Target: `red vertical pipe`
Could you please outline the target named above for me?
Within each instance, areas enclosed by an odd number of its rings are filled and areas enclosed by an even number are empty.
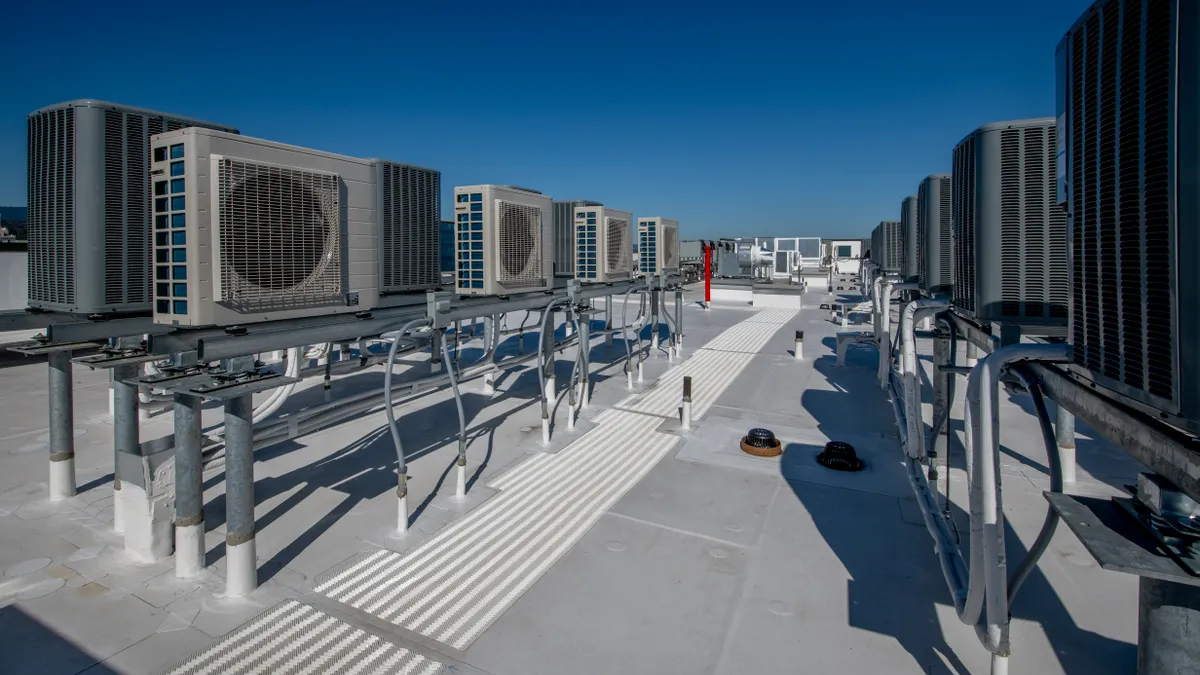
[[[711,268],[712,248],[711,244],[707,243],[704,246],[704,256],[705,254],[704,264],[705,300],[706,304],[711,302]]]

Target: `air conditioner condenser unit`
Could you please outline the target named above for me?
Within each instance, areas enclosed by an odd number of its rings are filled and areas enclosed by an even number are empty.
[[[236,134],[237,129],[176,115],[94,100],[74,100],[39,109],[28,116],[28,305],[38,309],[86,314],[105,314],[150,311],[152,290],[151,136],[188,127],[208,127]]]
[[[901,205],[900,234],[900,240],[902,255],[901,273],[906,281],[916,281],[918,276],[917,223],[917,205],[918,199],[916,194],[903,199]]]
[[[575,268],[575,278],[585,283],[605,283],[630,279],[633,275],[633,218],[630,212],[605,207],[577,206],[574,210],[574,238],[576,255]]]
[[[1200,4],[1190,0],[1110,0],[1093,4],[1068,31],[1057,48],[1058,180],[1055,201],[1068,211],[1069,266],[1064,273],[1070,280],[1068,336],[1072,347],[1071,373],[1110,397],[1200,435],[1200,313],[1196,304],[1200,295],[1200,201],[1196,198],[1200,161],[1200,65]]]
[[[654,275],[660,272],[674,273],[679,270],[679,244],[678,221],[661,217],[644,217],[638,219],[638,237],[639,273],[643,275]]]
[[[953,150],[952,211],[954,234],[954,282],[953,305],[956,312],[977,321],[1007,321],[1029,327],[1066,324],[1069,287],[1067,260],[1066,214],[1054,201],[1056,132],[1054,117],[987,124],[967,135]]]
[[[375,162],[204,129],[190,128],[154,136],[151,177],[154,193],[154,322],[187,326],[228,325],[368,310],[378,305],[380,273],[377,212],[377,168]]]
[[[553,200],[553,209],[554,277],[568,279],[575,278],[575,263],[576,259],[575,238],[575,208],[579,206],[602,206],[601,202],[586,200]]]
[[[458,293],[474,295],[499,295],[546,290],[552,287],[554,271],[554,249],[552,199],[534,190],[506,185],[475,185],[455,187],[456,249],[456,288]]]
[[[921,290],[930,295],[946,294],[953,291],[952,260],[951,193],[951,174],[932,174],[922,181],[918,189],[917,202],[917,262],[918,282]]]

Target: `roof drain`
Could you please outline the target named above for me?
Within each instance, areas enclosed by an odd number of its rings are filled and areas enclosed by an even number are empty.
[[[782,454],[782,446],[771,431],[763,428],[752,428],[741,440],[740,446],[743,452],[760,457],[775,457]]]
[[[824,450],[816,456],[816,461],[823,466],[832,470],[850,472],[861,471],[864,467],[863,461],[857,457],[855,449],[848,443],[837,441],[831,441],[825,445]]]

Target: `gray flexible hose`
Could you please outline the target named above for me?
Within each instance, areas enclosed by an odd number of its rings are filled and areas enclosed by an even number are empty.
[[[545,390],[545,382],[544,341],[547,330],[547,324],[552,315],[552,310],[555,305],[563,302],[561,298],[556,298],[548,303],[543,312],[538,341],[538,359],[537,357],[539,380],[538,382],[541,393],[540,397],[542,402],[542,419],[549,418],[549,407]]]
[[[408,322],[399,330],[390,347],[386,366],[384,386],[385,411],[388,422],[389,430],[397,454],[398,464],[398,497],[406,496],[406,488],[407,469],[400,432],[396,421],[393,406],[391,381],[395,358],[400,341],[406,332],[419,325],[426,325],[430,323],[429,318],[419,318]],[[446,343],[443,339],[443,349]]]
[[[1037,377],[1027,365],[1019,364],[1008,369],[1020,379],[1032,398],[1048,456],[1048,464],[1050,471],[1050,492],[1059,494],[1063,492],[1063,478],[1061,460],[1059,456],[1055,434]],[[1021,587],[1036,566],[1037,562],[1049,546],[1059,520],[1059,514],[1052,508],[1048,507],[1047,513],[1040,531],[1025,557],[1017,567],[1008,585],[1008,601],[1011,613],[1012,602]]]

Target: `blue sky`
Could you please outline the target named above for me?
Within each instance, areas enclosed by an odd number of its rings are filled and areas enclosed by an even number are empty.
[[[16,3],[5,11],[0,82],[0,205],[25,205],[25,116],[41,106],[73,98],[97,98],[235,125],[245,134],[349,155],[375,156],[437,168],[443,175],[443,214],[454,184],[509,183],[537,188],[554,197],[595,199],[636,214],[679,218],[685,238],[765,234],[865,237],[879,220],[898,218],[900,201],[929,173],[948,171],[952,146],[976,126],[992,121],[1054,115],[1053,56],[1058,40],[1092,0],[929,1],[913,3],[868,0],[708,3],[607,2],[576,6],[572,3],[362,3],[297,1],[288,3]]]

